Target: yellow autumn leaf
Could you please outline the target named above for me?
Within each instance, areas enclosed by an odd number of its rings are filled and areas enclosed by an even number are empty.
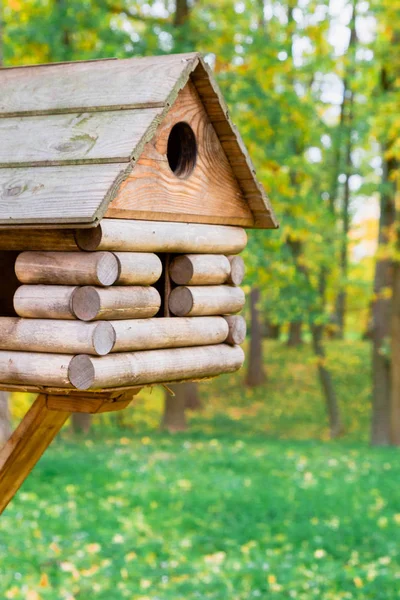
[[[48,577],[46,573],[43,573],[40,578],[39,585],[40,587],[44,587],[45,588],[50,586]]]

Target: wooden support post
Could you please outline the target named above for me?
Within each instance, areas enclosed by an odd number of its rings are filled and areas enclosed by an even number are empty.
[[[66,411],[52,411],[47,408],[47,395],[40,394],[6,444],[0,452],[0,514],[1,514],[59,431],[72,412]]]
[[[39,394],[29,410],[6,444],[0,451],[0,515],[17,492],[40,458],[51,443],[70,415],[75,412],[99,413],[124,409],[129,405],[133,396],[140,391],[138,390],[129,392],[116,398],[112,398],[112,394],[87,396],[58,396]]]

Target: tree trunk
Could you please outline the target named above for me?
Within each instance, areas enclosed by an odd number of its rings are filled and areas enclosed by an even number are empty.
[[[376,446],[385,446],[391,443],[390,425],[391,405],[391,370],[389,352],[392,309],[392,298],[386,292],[393,289],[393,262],[385,253],[382,258],[378,258],[375,269],[374,292],[374,301],[372,307],[372,352],[373,386],[371,443]],[[395,196],[392,182],[390,177],[395,168],[394,162],[383,159],[382,185],[378,245],[379,250],[388,244],[395,224],[396,213],[395,206]],[[387,149],[383,148],[383,156]]]
[[[391,416],[390,420],[391,434],[390,438],[392,445],[400,446],[400,354],[400,262],[395,262],[393,270],[393,286],[392,309],[391,336],[391,384],[392,388],[391,405]]]
[[[343,96],[339,128],[341,137],[341,131],[345,132],[345,154],[343,168],[345,179],[343,192],[342,219],[342,225],[339,262],[341,279],[339,292],[336,300],[337,332],[337,337],[343,339],[345,331],[345,327],[347,300],[348,256],[348,241],[350,226],[350,177],[352,173],[352,152],[353,110],[354,96],[350,85],[354,78],[354,64],[357,40],[356,25],[356,0],[354,0],[353,5],[352,19],[350,25],[350,38],[347,53],[350,63],[347,74],[344,78],[343,83]],[[337,167],[340,172],[340,158]]]
[[[185,398],[186,396],[185,405],[186,409],[193,410],[193,411],[202,409],[202,405],[197,383],[193,382],[189,382],[184,384],[180,384],[185,388]]]
[[[257,287],[251,289],[250,298],[251,322],[250,341],[249,362],[246,381],[246,384],[251,387],[255,387],[265,382],[265,377],[262,354],[262,334],[258,307],[260,296],[260,291]]]
[[[188,1],[186,0],[176,0],[176,8],[174,18],[174,26],[177,27],[181,26],[185,23],[187,19],[189,14],[189,10]]]
[[[279,324],[275,324],[267,320],[265,324],[265,328],[264,329],[265,333],[265,337],[269,339],[278,340],[280,337],[281,327]]]
[[[72,427],[74,432],[78,434],[85,434],[89,432],[91,425],[91,414],[85,413],[73,413],[71,421],[72,421]]]
[[[301,321],[297,321],[289,323],[289,332],[288,339],[287,343],[288,347],[297,347],[303,344],[302,337],[302,325],[303,325]]]
[[[173,397],[166,389],[164,396],[164,413],[161,425],[161,428],[171,433],[187,430],[185,411],[186,401],[185,384],[179,384],[170,386],[175,395]]]
[[[315,354],[318,360],[318,372],[326,403],[329,422],[330,434],[331,440],[337,437],[342,433],[343,429],[341,420],[339,407],[330,372],[328,370],[325,366],[326,358],[325,352],[322,341],[323,330],[323,326],[317,325],[311,325],[311,329],[313,348]]]

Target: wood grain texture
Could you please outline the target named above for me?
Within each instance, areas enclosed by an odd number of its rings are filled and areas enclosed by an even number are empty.
[[[99,414],[101,413],[118,411],[128,407],[132,400],[133,392],[122,395],[114,401],[108,397],[98,397],[98,394],[90,396],[69,396],[51,395],[47,396],[47,408],[52,411],[65,411],[79,413]]]
[[[264,189],[257,179],[255,169],[239,132],[230,119],[228,108],[210,69],[202,58],[191,73],[191,79],[195,85],[200,98],[203,103],[209,118],[214,127],[244,196],[252,212],[254,220],[254,228],[275,228],[279,226],[275,215],[268,197]]]
[[[39,395],[9,440],[0,452],[0,514],[2,513],[42,455],[59,431],[71,413],[70,411],[51,411],[47,408],[45,395]]]
[[[89,110],[132,108],[153,105],[164,105],[168,100],[176,85],[188,78],[190,72],[198,62],[198,54],[187,54],[115,60],[92,61],[14,68],[0,70],[0,114],[6,115],[55,113],[60,112],[82,112]]]
[[[25,284],[87,285],[109,286],[115,283],[120,275],[120,262],[112,252],[96,252],[92,253],[76,252],[38,252],[28,251],[20,253],[15,263],[15,272],[19,281]]]
[[[171,263],[169,271],[172,279],[177,285],[216,285],[224,283],[230,278],[231,270],[230,260],[225,255],[190,254],[176,256]]]
[[[227,283],[232,285],[239,286],[242,282],[244,278],[245,274],[245,264],[243,258],[240,256],[227,256],[230,263],[230,273],[227,279]]]
[[[0,250],[13,251],[24,251],[28,250],[39,251],[75,251],[79,249],[76,243],[73,230],[61,229],[25,229],[11,228],[6,230],[0,230]]]
[[[228,335],[228,325],[224,317],[214,317],[178,318],[162,318],[138,319],[115,321],[110,322],[114,329],[116,341],[112,352],[128,352],[140,350],[149,350],[153,349],[196,346],[216,344],[224,342]]]
[[[72,309],[72,297],[75,290],[80,289],[75,286],[47,285],[41,285],[21,285],[14,295],[14,308],[17,315],[27,318],[44,319],[75,319],[76,317]]]
[[[138,157],[145,142],[152,138],[158,126],[162,108],[89,113],[49,115],[44,118],[39,116],[27,117],[0,118],[0,167],[24,167],[69,164],[112,162],[125,162]]]
[[[27,319],[16,317],[0,317],[0,350],[43,352],[67,354],[73,354],[84,353],[98,355],[104,355],[111,351],[115,342],[115,331],[111,324],[102,321],[93,323],[86,323],[79,321],[67,321],[48,319]]]
[[[103,165],[85,165],[48,167],[8,168],[0,169],[0,224],[13,225],[47,223],[61,224],[90,223],[101,217],[111,197],[122,179],[127,165],[118,163]]]
[[[246,321],[242,316],[238,315],[228,315],[224,317],[229,327],[229,332],[225,342],[234,345],[238,345],[242,344],[245,340],[246,336]]]
[[[244,359],[243,350],[238,346],[231,346],[224,344],[218,344],[213,346],[202,346],[190,348],[175,348],[164,350],[153,350],[131,353],[120,353],[99,358],[95,358],[84,355],[75,356],[70,363],[69,376],[71,382],[77,389],[102,388],[135,383],[144,384],[207,377],[238,370],[242,366]]]
[[[113,218],[167,219],[178,221],[192,219],[196,222],[200,219],[204,222],[213,223],[238,224],[246,226],[253,226],[253,218],[249,207],[244,198],[214,129],[200,100],[193,84],[189,82],[180,92],[173,106],[163,120],[151,142],[147,143],[132,172],[122,184],[107,210],[106,216]],[[181,178],[174,174],[168,163],[167,153],[168,137],[173,126],[179,122],[188,123],[194,132],[197,143],[197,158],[194,170],[188,177]]]
[[[72,356],[64,354],[57,354],[0,350],[0,382],[6,384],[42,386],[53,386],[59,388],[65,388],[72,387],[68,377],[68,369]]]
[[[157,120],[170,119],[169,107],[178,112],[180,100],[174,105],[179,92],[190,79],[195,86],[190,86],[198,104],[206,112],[207,130],[211,136],[205,136],[208,145],[220,148],[211,154],[212,159],[219,154],[225,157],[224,169],[229,175],[229,192],[235,188],[236,197],[223,190],[213,200],[209,190],[210,202],[218,208],[211,213],[214,223],[227,223],[218,211],[224,212],[223,197],[230,197],[237,210],[227,206],[230,224],[268,228],[278,226],[266,193],[256,179],[254,168],[238,132],[231,122],[226,105],[209,69],[200,56],[193,54],[35,66],[0,70],[0,116],[3,122],[3,138],[8,148],[0,144],[0,163],[4,165],[26,165],[26,171],[17,172],[8,166],[0,178],[0,228],[14,224],[59,224],[64,227],[96,222],[100,219],[135,160],[142,153],[143,145],[153,135]],[[124,159],[118,164],[130,167],[124,174],[117,173],[113,183],[106,184],[100,180],[107,176],[106,168],[93,180],[90,170],[85,176],[79,172],[56,171],[55,177],[50,172],[48,182],[39,171],[36,175],[28,165],[74,163],[78,161],[114,161]],[[198,210],[191,213],[185,197],[181,198],[178,191],[179,208],[175,209],[171,193],[167,208],[161,205],[158,213],[156,202],[148,204],[143,195],[144,209],[136,209],[135,218],[200,222],[210,222],[210,213],[200,202]],[[132,111],[137,109],[148,116],[150,124],[138,145],[130,150],[132,161],[126,164],[126,149],[130,143],[130,127],[109,126],[132,118],[132,129],[138,137],[142,129]],[[157,147],[154,154],[143,154],[140,177],[157,177],[160,182],[166,176],[165,162],[154,160],[160,155]],[[90,113],[101,111],[116,113],[97,119]],[[118,206],[112,216],[127,218],[117,212],[124,207]],[[66,182],[62,189],[55,184],[64,177]],[[39,115],[49,123],[41,128]],[[216,179],[214,189],[222,188],[221,182]],[[213,163],[213,169],[216,174],[221,165]],[[19,197],[18,203],[10,202],[14,195]],[[113,133],[120,135],[118,140],[111,140]],[[54,211],[49,197],[54,195]],[[155,119],[151,120],[149,111],[154,111]],[[91,179],[90,186],[86,186],[87,179]],[[16,118],[7,122],[5,117]],[[34,211],[28,210],[31,202]],[[67,117],[57,118],[65,113]]]
[[[116,283],[119,285],[150,285],[156,282],[160,277],[162,273],[162,264],[160,259],[155,253],[137,252],[115,252],[114,254],[119,263],[120,270],[120,274]]]
[[[226,285],[210,286],[180,286],[175,288],[171,293],[169,300],[169,306],[172,313],[178,317],[187,316],[218,315],[232,314],[238,312],[243,308],[245,301],[245,295],[241,288]]]
[[[89,229],[81,229],[76,231],[76,242],[81,249],[89,251],[100,250],[107,250],[121,252],[131,251],[173,253],[208,253],[213,254],[230,253],[234,254],[242,251],[247,244],[247,236],[245,230],[239,227],[185,223],[173,223],[150,221],[139,221],[105,218],[98,227]]]
[[[161,307],[161,296],[155,288],[148,286],[115,286],[108,288],[97,288],[90,286],[83,286],[85,287],[76,288],[71,299],[71,309],[76,318],[86,321],[105,319],[124,319],[147,318],[155,316]]]

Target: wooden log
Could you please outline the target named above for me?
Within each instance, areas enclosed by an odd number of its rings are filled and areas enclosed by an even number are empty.
[[[160,258],[153,253],[139,252],[115,252],[114,254],[119,262],[120,270],[120,274],[117,281],[117,285],[150,285],[156,282],[160,277],[162,273],[162,264]]]
[[[22,285],[18,289],[14,296],[14,307],[17,314],[22,317],[41,319],[79,319],[85,321],[108,319],[146,318],[154,316],[159,310],[161,303],[160,295],[155,288],[135,286],[114,286],[110,288],[103,288],[88,286],[78,287],[74,286]]]
[[[162,318],[110,321],[115,331],[116,342],[113,348],[113,352],[127,352],[141,350],[208,345],[222,343],[228,337],[229,327],[224,317],[215,317]]]
[[[228,281],[231,271],[231,267],[230,262],[227,257],[223,255],[190,254],[176,256],[173,260],[170,267],[170,275],[172,280],[179,285],[215,285],[222,284]]]
[[[47,408],[45,395],[40,394],[6,444],[0,451],[0,514],[2,513],[42,455],[70,415],[71,411],[52,411]]]
[[[238,370],[242,366],[244,359],[244,354],[240,346],[231,346],[224,344],[220,344],[212,346],[202,346],[190,348],[176,348],[161,350],[153,350],[131,353],[120,353],[99,358],[91,357],[87,355],[78,355],[73,358],[69,366],[69,379],[73,386],[82,390],[103,388],[136,384],[145,384],[203,378]]]
[[[72,310],[72,296],[74,291],[79,289],[74,286],[28,285],[22,285],[17,290],[14,296],[14,308],[16,313],[21,317],[40,319],[74,319],[76,318]]]
[[[71,305],[73,314],[79,319],[86,321],[104,319],[108,320],[113,319],[128,319],[153,317],[159,311],[161,304],[161,299],[160,295],[156,289],[152,287],[134,286],[114,286],[110,288],[97,288],[89,286],[76,288],[72,296]]]
[[[245,265],[242,257],[235,255],[233,256],[229,256],[227,257],[230,263],[230,274],[226,282],[232,285],[238,286],[241,285],[245,275]]]
[[[86,285],[110,286],[116,282],[120,273],[120,261],[112,252],[96,252],[92,253],[78,252],[35,252],[29,251],[20,253],[16,261],[15,270],[18,279],[21,283],[30,284]]]
[[[23,229],[11,228],[6,230],[0,230],[0,250],[6,250],[23,251],[27,250],[40,251],[75,251],[79,250],[74,237],[74,231],[69,229]]]
[[[148,221],[134,221],[118,219],[103,219],[98,227],[90,229],[81,229],[76,231],[76,242],[82,250],[92,251],[96,250],[185,253],[234,254],[239,253],[246,246],[247,238],[245,230],[238,227],[184,223]]]
[[[0,383],[15,384],[19,385],[52,386],[59,388],[70,388],[72,387],[68,377],[68,368],[72,357],[71,355],[27,352],[9,351],[0,351]]]
[[[171,293],[169,300],[169,306],[172,313],[177,316],[225,315],[238,312],[243,308],[245,301],[245,295],[241,288],[224,285],[219,286],[193,286],[189,287],[185,286],[175,288]]]
[[[0,317],[0,350],[73,354],[86,353],[84,354],[105,355],[111,351],[115,342],[115,331],[110,323],[103,321],[91,323],[86,323],[79,321],[66,321],[47,319],[27,319],[15,317]]]
[[[229,332],[225,342],[234,345],[239,345],[243,343],[246,337],[246,321],[242,316],[238,315],[232,315],[224,317],[229,327]]]

